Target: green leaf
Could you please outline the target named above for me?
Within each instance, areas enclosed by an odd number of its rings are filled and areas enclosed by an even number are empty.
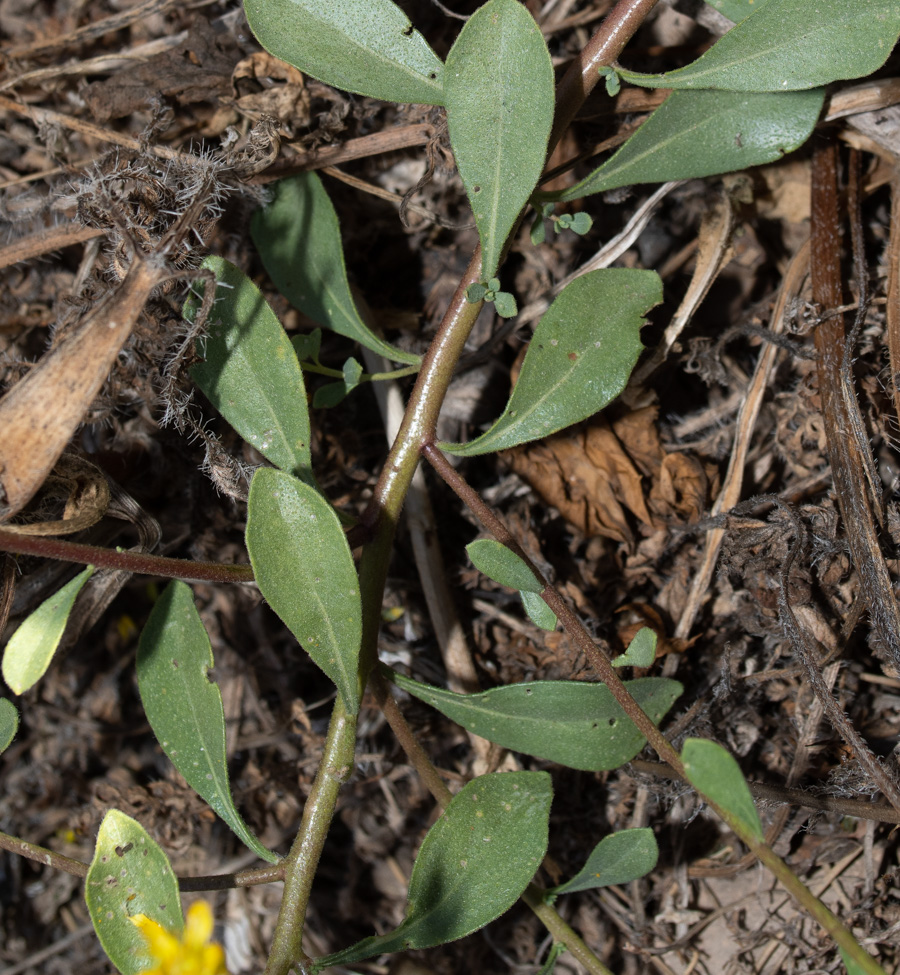
[[[244,9],[252,31],[266,50],[319,80],[338,88],[387,101],[441,105],[443,101],[441,82],[444,65],[398,6],[388,0],[244,0]]]
[[[504,545],[494,539],[479,539],[466,546],[466,551],[474,566],[489,578],[511,589],[523,590],[539,594],[544,587],[523,559]]]
[[[544,242],[546,238],[546,229],[544,216],[540,210],[536,210],[530,228],[530,240],[534,246],[538,246]]]
[[[572,219],[570,228],[576,235],[586,235],[590,230],[593,223],[592,218],[585,212],[581,211],[572,215]]]
[[[539,595],[533,592],[522,590],[520,594],[525,611],[533,623],[541,629],[552,632],[557,628],[557,617]]]
[[[236,809],[230,791],[226,752],[225,720],[221,694],[217,685],[209,680],[208,672],[214,665],[210,641],[195,605],[190,587],[182,582],[176,581],[169,584],[157,600],[141,635],[137,659],[138,686],[146,716],[161,747],[188,783],[247,846],[262,859],[274,864],[279,859],[258,841]]]
[[[514,318],[518,313],[517,304],[515,298],[510,292],[499,291],[495,293],[494,304],[496,312],[500,317],[507,318]]]
[[[900,34],[900,5],[894,0],[769,0],[722,37],[710,50],[686,67],[661,74],[648,75],[619,70],[623,79],[638,85],[679,89],[722,89],[753,92],[783,92],[821,87],[834,81],[866,76],[884,65]]]
[[[488,289],[485,283],[477,282],[468,286],[466,290],[466,300],[470,303],[477,303],[485,299]]]
[[[13,740],[18,730],[19,718],[18,711],[11,701],[5,698],[0,698],[0,753],[6,750]]]
[[[707,4],[737,24],[762,7],[766,0],[706,0]]]
[[[642,627],[632,640],[625,653],[616,658],[612,662],[615,667],[628,666],[647,668],[652,665],[656,657],[657,636],[654,631],[647,627]]]
[[[262,594],[318,666],[335,683],[349,712],[356,713],[359,707],[358,661],[362,635],[362,612],[358,578],[351,553],[337,514],[324,498],[306,484],[272,469],[260,469],[254,475],[249,496],[246,541],[256,581]]]
[[[332,408],[340,404],[347,397],[348,391],[345,381],[339,381],[327,384],[317,389],[313,398],[313,407],[317,409],[324,408]]]
[[[685,741],[682,751],[682,758],[688,780],[701,794],[721,807],[729,820],[729,825],[742,831],[760,842],[765,840],[758,813],[743,774],[734,758],[720,745],[705,739],[690,738]]]
[[[626,883],[644,876],[655,868],[658,858],[658,847],[652,830],[647,827],[620,831],[604,837],[591,853],[582,870],[567,882],[547,892],[556,895]]]
[[[469,18],[448,55],[444,84],[450,139],[460,174],[470,201],[482,246],[482,278],[490,278],[496,271],[506,239],[535,186],[543,168],[554,111],[554,76],[549,53],[538,25],[519,0],[489,0]]]
[[[380,339],[363,323],[352,297],[346,272],[337,216],[325,189],[316,173],[308,172],[276,183],[271,203],[255,212],[251,221],[251,234],[267,272],[278,290],[297,308],[320,325],[358,342],[366,348],[395,361],[418,365],[420,357],[397,349]]]
[[[62,638],[71,611],[77,595],[94,571],[93,566],[88,566],[58,591],[38,606],[20,625],[8,642],[3,655],[2,668],[3,678],[14,693],[23,694],[33,686],[46,672]]]
[[[440,444],[442,449],[460,456],[471,456],[497,451],[550,435],[599,411],[622,391],[642,348],[639,334],[647,311],[662,300],[662,284],[656,272],[627,269],[602,269],[578,277],[561,292],[537,325],[517,382],[503,414],[485,434],[466,444]]]
[[[101,945],[115,967],[124,975],[135,975],[151,967],[146,940],[129,918],[141,913],[173,933],[181,933],[183,922],[178,882],[165,853],[140,824],[117,809],[111,809],[104,818],[99,829],[94,855],[85,879],[85,898],[90,916]]]
[[[615,154],[581,182],[552,197],[563,201],[572,200],[627,185],[703,177],[755,166],[776,160],[803,144],[811,133],[820,113],[825,92],[821,90],[769,94],[704,91],[675,91]]]
[[[317,327],[310,332],[296,335],[291,338],[291,343],[300,362],[309,362],[318,363],[320,354],[322,333],[321,328]]]
[[[540,864],[547,847],[548,821],[552,792],[550,776],[545,772],[513,772],[484,775],[469,782],[452,800],[440,819],[431,827],[417,855],[410,881],[406,917],[398,928],[384,935],[370,937],[344,950],[315,961],[314,973],[329,967],[350,965],[378,954],[431,947],[453,941],[474,932],[505,912],[523,892]]]
[[[589,771],[614,769],[631,760],[645,744],[645,739],[603,684],[572,681],[540,681],[499,687],[476,694],[458,694],[417,682],[396,673],[390,677],[401,689],[430,705],[469,731],[507,748],[574,768]],[[684,689],[679,683],[663,678],[643,678],[625,683],[629,691],[655,724],[660,721]]]
[[[191,376],[212,404],[242,437],[275,465],[311,483],[310,426],[302,371],[290,341],[274,312],[259,290],[241,270],[219,256],[208,256],[201,265],[215,274],[218,285],[206,338],[197,343],[203,361],[190,368]],[[201,301],[193,294],[185,304],[184,315],[193,321]]]
[[[342,369],[344,380],[348,393],[354,389],[359,384],[363,371],[363,367],[356,359],[351,357],[346,360]]]

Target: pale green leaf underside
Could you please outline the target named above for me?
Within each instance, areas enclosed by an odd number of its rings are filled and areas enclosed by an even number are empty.
[[[101,945],[115,967],[124,975],[134,975],[154,966],[147,951],[147,942],[130,918],[141,913],[171,932],[179,932],[184,928],[178,882],[164,852],[140,824],[117,809],[112,809],[105,816],[100,827],[94,854],[85,881],[85,897],[90,916]]]
[[[309,171],[276,183],[271,203],[253,213],[251,234],[267,272],[278,290],[297,308],[320,325],[356,341],[365,347],[392,360],[417,365],[421,357],[397,349],[380,339],[363,323],[351,294],[345,266],[337,215],[319,177]]]
[[[682,751],[682,758],[688,780],[705,796],[717,804],[752,836],[761,843],[765,839],[758,813],[745,779],[735,759],[720,745],[705,739],[690,738],[685,741]]]
[[[578,184],[557,195],[547,194],[548,199],[571,200],[627,185],[704,177],[764,164],[778,159],[802,145],[811,133],[820,113],[825,91],[820,90],[775,94],[714,91],[675,91],[614,155]]]
[[[460,456],[472,456],[497,451],[550,435],[584,419],[605,407],[624,387],[642,349],[640,334],[646,312],[662,300],[662,285],[656,272],[627,269],[604,269],[587,273],[571,282],[554,301],[536,327],[517,382],[504,413],[487,432],[467,444],[441,444],[441,449]]]
[[[255,472],[249,495],[246,541],[255,577],[261,593],[317,665],[337,686],[349,711],[355,714],[359,709],[358,662],[362,633],[362,615],[359,583],[353,559],[337,514],[322,496],[311,487],[281,472],[265,468]]]
[[[528,565],[515,553],[498,541],[491,539],[480,539],[466,546],[467,553],[474,566],[487,577],[511,589],[528,591],[532,593],[540,593],[544,588]]]
[[[632,640],[625,653],[621,655],[612,661],[614,666],[648,667],[654,662],[656,654],[657,637],[653,630],[647,627],[642,627]]]
[[[471,781],[457,794],[424,839],[414,865],[409,887],[406,917],[398,928],[384,935],[367,938],[349,948],[316,961],[314,971],[353,964],[378,954],[431,947],[456,940],[481,928],[507,910],[521,894],[539,866],[547,847],[549,810],[552,797],[551,777],[545,772],[516,772],[487,774]]]
[[[391,679],[403,690],[433,707],[471,732],[507,748],[574,768],[589,771],[614,769],[631,760],[644,745],[646,740],[603,684],[572,681],[540,681],[499,687],[476,694],[459,694],[417,682],[394,673]],[[655,723],[663,717],[683,690],[679,683],[663,678],[643,678],[625,683],[631,694]]]
[[[9,687],[17,694],[22,694],[32,687],[45,673],[60,643],[71,611],[78,594],[94,571],[92,566],[88,566],[68,583],[38,606],[20,625],[8,642],[3,655],[2,669],[3,677]]]
[[[11,701],[5,698],[0,698],[0,754],[10,745],[16,734],[18,729],[19,718],[18,711]]]
[[[317,79],[340,89],[388,101],[443,105],[442,84],[443,64],[401,9],[389,0],[244,0],[244,9],[251,29],[266,50]]]
[[[156,737],[164,751],[189,784],[256,855],[269,862],[276,862],[278,857],[265,848],[252,833],[236,809],[231,795],[227,765],[224,709],[219,689],[206,675],[214,663],[210,641],[194,603],[190,586],[176,580],[169,584],[157,600],[141,635],[137,659],[137,672],[139,691],[147,718]]]
[[[553,71],[549,53],[538,25],[519,0],[488,0],[465,24],[447,58],[444,86],[451,145],[473,211],[482,246],[482,279],[495,275],[506,238],[535,186],[543,168],[554,109]]]
[[[644,876],[655,868],[658,858],[658,847],[652,830],[647,827],[620,831],[604,837],[591,853],[581,871],[564,884],[551,889],[548,893],[558,895],[629,882]]]
[[[219,256],[208,256],[202,265],[215,274],[218,285],[206,336],[198,344],[203,361],[191,367],[191,376],[212,404],[244,439],[275,465],[311,484],[310,426],[302,371],[290,341],[273,310],[253,282],[238,268]],[[201,301],[192,294],[185,306],[185,315],[192,321]],[[206,287],[199,280],[194,288]]]
[[[888,58],[900,32],[900,2],[896,0],[769,0],[716,42],[710,50],[686,67],[661,74],[648,75],[622,71],[622,76],[630,82],[649,87],[705,89],[716,88],[736,91],[779,92],[817,88],[838,80],[862,77],[878,69]]]
[[[551,632],[555,630],[558,622],[556,615],[537,593],[521,590],[520,595],[527,615],[535,625],[544,630]]]

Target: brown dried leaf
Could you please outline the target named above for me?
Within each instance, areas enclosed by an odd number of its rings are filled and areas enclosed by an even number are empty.
[[[252,118],[272,116],[293,127],[309,124],[310,117],[310,97],[303,74],[294,67],[274,57],[266,51],[255,53],[239,62],[232,73],[232,88],[237,106],[243,114]],[[245,86],[238,83],[245,79],[261,84],[264,90],[241,93]]]

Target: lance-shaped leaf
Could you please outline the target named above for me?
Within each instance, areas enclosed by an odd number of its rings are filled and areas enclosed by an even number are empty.
[[[647,627],[643,627],[636,634],[627,648],[626,652],[612,661],[615,667],[627,666],[647,668],[654,662],[656,655],[657,637],[653,630]]]
[[[553,72],[549,53],[538,25],[519,0],[489,0],[469,18],[448,55],[444,83],[450,138],[460,175],[470,200],[482,245],[482,277],[486,280],[495,274],[506,239],[535,186],[543,168],[554,109]]]
[[[685,741],[682,751],[682,758],[688,780],[700,793],[720,806],[730,820],[729,825],[737,827],[760,842],[764,842],[764,835],[758,813],[745,779],[735,759],[720,745],[705,739],[690,738]]]
[[[397,929],[384,935],[369,937],[349,948],[315,961],[314,973],[333,966],[347,966],[378,954],[436,946],[464,937],[495,919],[512,905],[528,885],[546,852],[549,814],[552,792],[550,776],[544,772],[513,772],[484,775],[471,781],[455,796],[439,820],[431,827],[416,857],[409,886],[406,917]]]
[[[90,916],[101,945],[115,967],[124,975],[136,975],[150,967],[146,940],[130,918],[141,913],[172,932],[181,932],[183,921],[178,882],[164,852],[139,823],[113,808],[105,816],[100,826],[94,855],[85,879],[85,897]]]
[[[646,743],[643,736],[603,684],[572,681],[540,681],[499,687],[475,694],[459,694],[417,682],[396,673],[390,677],[401,689],[430,705],[471,732],[507,748],[574,768],[589,771],[614,769],[631,760]],[[625,685],[646,714],[657,724],[684,690],[678,682],[663,678],[641,678]]]
[[[547,194],[547,199],[572,200],[627,185],[703,177],[755,166],[774,161],[803,144],[811,133],[822,108],[824,90],[778,94],[713,91],[675,91],[615,154],[578,184],[558,194]]]
[[[212,404],[242,437],[275,465],[311,483],[310,428],[303,375],[291,342],[274,312],[257,287],[240,269],[220,257],[208,256],[202,265],[214,273],[218,284],[206,336],[198,345],[203,361],[191,368],[191,376]],[[185,304],[184,315],[192,321],[201,302],[195,294]],[[206,287],[204,283],[198,282],[196,288]]]
[[[622,78],[639,85],[680,89],[726,89],[734,91],[781,92],[817,88],[837,80],[861,77],[870,74],[884,64],[900,34],[900,5],[894,0],[768,0],[763,5],[717,41],[710,50],[686,67],[661,74],[649,75],[620,70]]]
[[[387,101],[441,105],[443,101],[441,81],[444,65],[398,6],[388,0],[244,0],[244,9],[251,29],[266,50],[319,80],[338,88]]]
[[[278,290],[297,308],[320,325],[356,341],[365,347],[394,361],[418,365],[420,357],[397,349],[377,337],[362,321],[351,294],[345,266],[337,215],[318,176],[311,171],[276,183],[271,202],[255,212],[251,221],[251,234],[267,272]]]
[[[471,561],[484,575],[508,588],[536,593],[540,593],[544,588],[528,565],[516,554],[504,545],[494,539],[481,539],[466,545],[466,551]]]
[[[350,549],[335,510],[311,487],[281,472],[263,468],[255,473],[249,495],[246,541],[256,581],[262,594],[316,664],[334,681],[349,712],[356,713],[359,707],[358,661],[362,635],[362,615],[359,583]]]
[[[652,830],[647,827],[620,831],[604,837],[591,853],[581,871],[568,881],[548,891],[551,896],[630,882],[644,876],[655,867],[658,859],[658,847]]]
[[[11,701],[5,698],[0,698],[0,754],[10,745],[16,734],[18,729],[19,718],[18,711]]]
[[[167,586],[155,604],[140,639],[137,660],[137,676],[140,695],[148,721],[163,750],[190,785],[256,855],[270,863],[279,859],[258,841],[236,809],[231,795],[227,765],[224,709],[219,688],[209,680],[208,671],[215,665],[210,642],[195,605],[190,587],[176,580]]]
[[[618,395],[624,387],[641,351],[640,331],[647,311],[662,300],[662,284],[656,272],[626,269],[602,269],[578,277],[563,290],[538,323],[527,351],[518,380],[503,414],[487,432],[467,444],[440,444],[442,449],[460,456],[472,456],[497,451],[550,435],[599,411]]]
[[[60,643],[71,611],[79,592],[93,573],[93,566],[89,566],[38,606],[20,625],[9,641],[4,651],[2,666],[3,677],[9,687],[17,694],[22,694],[33,686],[45,673]]]

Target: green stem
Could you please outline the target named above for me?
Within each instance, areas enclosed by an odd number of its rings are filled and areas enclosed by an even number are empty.
[[[419,366],[411,365],[391,371],[375,373],[362,373],[359,380],[360,383],[393,380],[416,374],[419,370]],[[310,362],[300,362],[303,371],[337,379],[344,379],[343,371]]]
[[[131,551],[120,551],[86,544],[69,542],[53,537],[28,535],[0,528],[0,551],[29,555],[122,570],[134,573],[201,582],[228,583],[254,582],[254,576],[250,564],[231,565],[170,558]]]
[[[545,902],[544,897],[546,892],[533,882],[526,889],[521,898],[530,908],[553,936],[555,941],[564,945],[569,952],[593,975],[612,975],[611,971],[605,966],[583,940],[568,924],[553,907]]]
[[[342,699],[338,694],[332,713],[322,759],[311,791],[305,804],[300,828],[290,851],[284,862],[284,891],[272,947],[264,975],[288,975],[295,963],[308,960],[302,949],[303,927],[313,880],[332,818],[340,788],[350,775],[354,764],[357,717],[347,712]]]

